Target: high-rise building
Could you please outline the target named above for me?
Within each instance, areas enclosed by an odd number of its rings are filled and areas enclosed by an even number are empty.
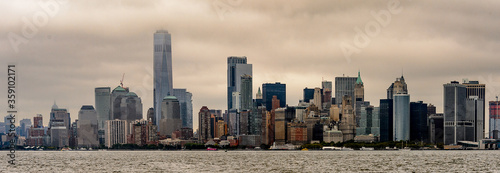
[[[481,132],[483,136],[484,137],[488,130],[487,129],[486,122],[485,122],[488,118],[485,113],[486,113],[486,109],[485,108],[486,104],[485,99],[485,84],[480,84],[479,81],[468,81],[468,79],[465,79],[462,84],[466,86],[466,98],[470,98],[472,96],[477,96],[479,101],[482,101],[483,103],[483,107],[479,107],[477,108],[478,110],[477,111],[483,113],[482,118],[480,118],[478,119],[483,121],[481,122],[475,122],[478,123],[482,123],[483,127],[482,132]],[[476,133],[479,134],[479,132]]]
[[[247,64],[247,57],[243,56],[244,57],[241,57],[232,56],[227,58],[227,83],[228,87],[227,92],[228,106],[228,110],[233,109],[233,105],[235,105],[233,99],[233,92],[236,92],[241,93],[241,76],[244,75],[248,75],[252,76],[252,64]]]
[[[130,144],[137,144],[138,146],[151,145],[158,145],[157,126],[152,123],[151,121],[145,120],[136,120],[130,123],[131,133],[129,136],[129,141],[126,141]]]
[[[393,128],[393,141],[410,140],[410,95],[408,94],[402,94],[398,93],[393,95]]]
[[[459,141],[464,141],[466,134],[465,135],[466,126],[472,125],[472,123],[465,121],[466,107],[466,89],[465,85],[460,84],[456,81],[451,81],[453,82],[444,85],[444,131],[444,144],[446,145],[455,144]]]
[[[126,120],[121,120],[115,119],[117,120],[107,120],[106,123],[105,128],[106,126],[105,133],[105,146],[109,148],[110,148],[115,144],[126,144],[127,142],[127,136],[129,129],[129,125]]]
[[[478,142],[484,138],[484,130],[483,132],[484,126],[484,100],[479,98],[479,96],[469,96],[466,100],[466,121],[474,123],[472,124],[473,128],[474,129],[466,132],[466,136],[465,138],[470,141]]]
[[[242,75],[241,78],[241,86],[240,99],[241,103],[240,105],[242,110],[248,110],[252,109],[253,105],[252,96],[252,76],[248,75]]]
[[[439,144],[439,143],[443,144],[444,127],[444,123],[443,118],[444,118],[442,113],[438,114],[432,114],[428,117],[429,123],[429,142],[433,144]]]
[[[110,118],[108,119],[112,120],[117,119],[121,119],[122,114],[121,107],[122,98],[126,95],[128,94],[128,92],[127,88],[124,88],[120,86],[117,86],[111,93],[111,97],[110,95],[111,100]]]
[[[427,109],[427,115],[429,116],[435,114],[436,114],[436,108],[433,104],[429,103],[431,104],[428,104]]]
[[[239,112],[235,109],[233,109],[229,111],[228,119],[229,118],[228,124],[229,132],[230,135],[239,135],[240,129],[239,130],[240,124],[240,112]]]
[[[322,98],[323,100],[322,92],[321,88],[317,87],[315,88],[314,89],[313,105],[314,103],[317,107],[318,105],[318,108],[322,109]]]
[[[365,102],[364,99],[364,85],[361,79],[360,72],[359,70],[358,72],[358,76],[354,86],[354,98],[353,100],[355,104],[354,105],[356,121],[356,126],[359,127],[360,127],[361,114],[362,107],[367,107],[371,104],[369,102]]]
[[[168,31],[164,30],[158,30],[154,35],[154,60],[153,64],[154,68],[154,72],[153,76],[154,80],[154,107],[156,118],[157,120],[161,119],[161,105],[164,97],[172,95],[173,89],[172,64],[172,56],[171,35]],[[158,121],[156,126],[159,126]]]
[[[209,109],[205,106],[203,106],[200,110],[198,116],[199,123],[198,132],[198,139],[199,141],[204,143],[213,138],[210,134],[211,134],[210,123],[210,114],[211,116]]]
[[[342,104],[344,96],[350,96],[351,100],[352,100],[350,105],[354,108],[355,100],[354,90],[355,84],[358,78],[356,77],[336,77],[335,80],[335,96],[336,100],[335,104],[340,108],[341,105],[342,107]]]
[[[379,110],[380,122],[380,140],[381,142],[392,141],[393,139],[393,100],[391,99],[381,99],[380,102]]]
[[[276,96],[278,100],[280,100],[279,108],[280,107],[285,107],[286,105],[286,84],[282,84],[279,82],[275,82],[277,83],[266,83],[262,85],[263,95],[263,101],[266,107],[267,111],[270,111],[272,108],[272,102],[273,96]]]
[[[159,129],[160,135],[165,136],[171,136],[172,132],[181,128],[182,128],[182,123],[180,115],[180,107],[179,100],[174,96],[166,96],[163,100],[161,107],[161,111],[162,115],[160,121],[159,119],[160,124]]]
[[[262,101],[262,96],[263,98],[261,91],[260,87],[259,86],[258,91],[256,94],[256,99],[261,99]],[[258,106],[260,106],[259,104]]]
[[[104,129],[104,127],[105,121],[110,119],[110,115],[111,105],[110,107],[111,102],[111,98],[110,91],[111,93],[110,87],[99,87],[95,88],[95,110],[97,111],[98,127],[100,129]]]
[[[242,110],[239,114],[239,120],[238,135],[249,135],[249,124],[250,110]]]
[[[309,103],[311,102],[309,101],[314,99],[315,89],[307,88],[308,87],[304,88],[303,93],[303,101],[307,103]]]
[[[356,130],[356,136],[363,135],[369,135],[371,134],[375,136],[379,136],[380,134],[380,125],[379,120],[380,122],[379,113],[379,107],[367,106],[363,106],[362,108],[361,106],[360,121],[360,125]]]
[[[400,93],[401,94],[407,94],[408,92],[407,85],[403,76],[403,74],[400,78],[396,78],[396,80],[395,82],[391,84],[387,90],[387,99],[393,99],[393,95]]]
[[[182,127],[191,128],[193,128],[193,116],[192,93],[189,92],[185,89],[173,89],[173,94],[179,101],[180,107],[180,111],[182,123]]]
[[[428,142],[428,136],[429,134],[427,125],[428,121],[428,114],[427,112],[428,108],[427,103],[423,103],[423,101],[420,101],[416,102],[410,102],[410,140],[413,141],[417,141]]]
[[[332,96],[332,82],[330,81],[322,81],[322,97],[323,95],[322,102],[323,102],[322,105],[324,109],[330,109],[330,108],[332,104],[331,100]]]
[[[154,108],[152,108],[152,107],[148,109],[147,114],[147,121],[149,121],[153,123],[155,126],[156,124],[156,118]]]
[[[33,126],[29,128],[28,133],[26,144],[28,146],[42,146],[43,144],[43,139],[45,134],[45,130],[43,126],[43,118],[41,114],[36,114],[38,115],[33,118]]]
[[[222,120],[218,120],[216,124],[215,136],[213,137],[217,138],[221,138],[222,136],[226,136],[228,134],[228,130],[227,123]]]
[[[67,110],[68,109],[60,108],[54,103],[51,110],[49,124],[50,139],[52,146],[57,147],[61,147],[68,146],[69,144],[69,131],[71,123],[70,114]]]
[[[489,126],[489,138],[492,139],[498,139],[500,128],[500,101],[496,100],[498,101],[490,101],[489,104]]]
[[[142,101],[140,97],[138,97],[134,92],[130,92],[128,93],[122,97],[122,99],[120,103],[120,112],[121,112],[119,117],[114,117],[115,119],[126,120],[130,122],[137,120],[143,119]]]
[[[83,105],[80,110],[78,115],[77,132],[77,143],[79,147],[95,147],[99,146],[98,135],[98,123],[97,114],[98,114],[92,105]]]
[[[27,137],[28,135],[27,133],[29,128],[32,124],[30,119],[23,119],[18,122],[20,122],[19,131],[17,133],[18,136],[22,136]]]
[[[352,105],[352,97],[348,95],[344,95],[342,101],[342,116],[341,121],[339,126],[339,130],[342,131],[343,137],[343,141],[355,140],[354,139],[354,138],[356,134],[356,122]]]
[[[286,129],[285,112],[285,108],[279,108],[274,110],[275,112],[275,139],[276,145],[284,145],[286,140]]]

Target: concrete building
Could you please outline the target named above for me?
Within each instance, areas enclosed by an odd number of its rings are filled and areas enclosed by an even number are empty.
[[[45,135],[45,130],[43,126],[43,118],[41,114],[36,114],[38,115],[33,118],[33,126],[30,127],[28,131],[28,134],[26,144],[28,146],[43,146],[44,144],[43,139]]]
[[[123,96],[121,101],[120,104],[120,110],[121,112],[119,117],[115,117],[115,119],[128,120],[126,121],[131,122],[137,120],[143,119],[143,107],[141,98],[137,96],[134,92],[130,92]]]
[[[360,121],[360,125],[361,126],[356,129],[356,136],[363,135],[367,135],[371,134],[375,136],[379,136],[380,134],[380,128],[379,107],[368,106],[366,107],[361,107]]]
[[[18,136],[22,136],[27,138],[28,136],[28,130],[29,128],[32,124],[30,119],[23,119],[19,121],[20,125],[18,126],[17,133]]]
[[[136,120],[132,122],[131,121],[130,125],[132,133],[129,135],[129,139],[131,139],[127,142],[130,144],[136,144],[140,146],[149,145],[157,145],[158,143],[157,126],[150,121],[146,120]]]
[[[393,122],[393,141],[401,141],[401,140],[405,141],[410,140],[410,95],[408,94],[402,94],[398,93],[393,95],[394,100],[393,101],[393,117],[394,115]]]
[[[240,131],[240,112],[239,112],[235,109],[233,109],[229,111],[229,135],[233,135],[234,136],[239,135]]]
[[[466,100],[466,121],[471,122],[472,122],[473,130],[469,131],[466,132],[466,137],[464,137],[470,141],[478,142],[484,138],[484,119],[484,100],[479,98],[479,96],[469,96]]]
[[[322,105],[323,109],[330,109],[330,108],[332,104],[331,100],[332,98],[332,82],[330,81],[322,81],[322,94],[323,98],[322,99]]]
[[[399,77],[401,78],[396,78],[396,81],[393,83],[391,85],[387,90],[387,99],[393,99],[393,97],[394,95],[399,93],[402,94],[407,94],[408,92],[407,85],[403,76]]]
[[[83,105],[80,110],[78,115],[77,132],[77,143],[79,147],[98,147],[99,145],[98,134],[98,117],[97,119],[98,114],[97,112],[92,105]]]
[[[69,131],[71,123],[70,114],[67,110],[68,109],[60,108],[54,103],[51,110],[49,124],[49,128],[50,140],[51,146],[57,147],[61,147],[68,146],[69,144]]]
[[[248,110],[242,110],[239,114],[238,135],[249,135],[249,121],[250,113],[252,113]]]
[[[321,110],[322,108],[322,92],[321,88],[316,87],[315,89],[314,87],[314,92],[313,103],[319,107]]]
[[[429,121],[429,142],[433,144],[439,144],[439,143],[443,144],[444,142],[443,138],[444,136],[444,117],[442,113],[438,113],[440,114],[434,114],[430,115],[428,119]]]
[[[193,112],[192,97],[192,93],[189,92],[185,89],[173,89],[173,96],[174,96],[179,100],[180,108],[180,115],[182,122],[182,127],[191,128],[193,128]]]
[[[241,76],[243,75],[247,75],[252,76],[252,64],[247,64],[247,57],[244,56],[242,57],[231,56],[227,58],[227,87],[228,87],[227,91],[228,107],[227,111],[228,110],[234,109],[233,105],[235,105],[233,99],[233,92],[236,92],[241,93]]]
[[[276,145],[284,145],[286,141],[286,129],[285,112],[285,108],[278,108],[274,110],[275,112],[275,135],[275,141]]]
[[[228,127],[227,123],[223,120],[218,120],[216,124],[215,134],[214,138],[222,138],[220,137],[224,136],[228,135]]]
[[[333,126],[335,127],[333,129],[325,128],[324,132],[323,133],[323,140],[325,143],[329,143],[334,142],[334,143],[343,142],[343,136],[342,132],[338,130],[337,126]]]
[[[253,147],[257,147],[261,145],[261,141],[260,135],[241,135],[239,136],[238,137],[239,142],[239,146]]]
[[[96,87],[95,90],[95,109],[97,113],[98,126],[99,130],[104,129],[105,121],[110,119],[111,103],[111,91],[110,87]]]
[[[458,141],[465,141],[466,131],[466,126],[472,125],[472,123],[465,120],[466,108],[466,89],[465,85],[459,84],[456,80],[442,86],[444,86],[444,144],[446,145],[457,144]]]
[[[121,103],[124,96],[128,94],[128,88],[124,88],[120,86],[117,86],[111,93],[111,105],[110,114],[111,114],[109,119],[111,120],[116,119],[121,119],[122,117]]]
[[[164,97],[169,96],[173,94],[173,88],[172,65],[172,52],[171,35],[168,31],[164,30],[159,30],[154,33],[154,59],[153,63],[154,71],[153,75],[154,85],[153,93],[154,97],[154,108],[157,121],[160,120],[162,115],[161,112],[162,102]],[[159,121],[157,125],[159,128]]]
[[[342,104],[344,96],[349,96],[351,99],[352,100],[350,104],[353,109],[354,109],[355,100],[354,90],[355,84],[358,78],[356,77],[336,77],[335,80],[335,104],[340,107],[340,106],[344,105]]]
[[[485,134],[489,131],[489,127],[487,126],[486,125],[486,121],[488,118],[485,113],[486,113],[486,107],[485,109],[486,104],[485,99],[485,84],[480,84],[479,81],[469,81],[468,79],[464,79],[462,84],[466,86],[466,98],[471,98],[471,96],[476,96],[479,101],[483,103],[482,107],[477,107],[477,112],[482,113],[482,115],[478,115],[478,116],[482,116],[475,119],[475,120],[479,120],[475,122],[475,126],[479,127],[482,125],[483,130],[475,128],[476,134],[476,135],[480,133],[482,134],[482,137],[478,138],[476,138],[477,141],[489,135]],[[477,122],[481,120],[483,122]],[[483,131],[481,132],[478,131]]]
[[[490,101],[489,104],[489,117],[489,138],[492,139],[498,139],[499,135],[500,127],[500,101]]]
[[[209,110],[208,107],[204,106],[200,109],[198,116],[199,123],[198,132],[198,138],[199,142],[204,143],[205,143],[209,140],[214,138],[210,135],[211,130],[210,125],[210,117],[211,115]]]
[[[354,139],[354,138],[356,134],[356,124],[353,107],[352,106],[352,97],[348,95],[347,95],[343,97],[342,102],[342,116],[341,121],[339,126],[339,130],[342,131],[343,137],[343,141],[355,140]]]
[[[110,148],[115,144],[126,144],[127,142],[127,135],[130,127],[126,120],[122,120],[117,119],[113,120],[108,120],[106,121],[105,138],[105,146],[109,148]]]
[[[182,122],[180,112],[180,105],[178,99],[174,96],[166,96],[163,100],[161,107],[161,115],[159,130],[161,136],[165,136],[170,137],[172,133],[176,130],[180,129],[182,126]]]
[[[262,84],[263,97],[263,101],[266,107],[267,111],[271,111],[273,108],[272,100],[275,95],[277,99],[280,100],[278,108],[279,107],[285,107],[286,105],[286,84],[283,84],[279,82],[275,82],[277,83],[268,83]]]
[[[427,103],[423,103],[423,101],[419,101],[417,102],[410,102],[410,139],[411,141],[415,141],[428,142],[429,140],[428,135],[429,135],[427,122],[428,124],[428,114],[427,112],[428,108]]]

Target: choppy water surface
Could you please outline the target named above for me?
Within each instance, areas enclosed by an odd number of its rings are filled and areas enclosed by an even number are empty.
[[[16,157],[17,163],[14,167],[7,164],[6,150],[1,152],[0,172],[360,172],[365,171],[374,172],[469,172],[473,171],[488,172],[500,172],[500,151],[230,151],[226,152],[222,151],[64,151],[18,151]]]

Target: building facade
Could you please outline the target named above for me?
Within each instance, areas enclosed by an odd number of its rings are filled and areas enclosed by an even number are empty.
[[[111,93],[110,87],[99,87],[95,88],[95,110],[97,111],[98,127],[100,129],[104,129],[105,121],[110,119],[111,101]]]
[[[172,54],[171,35],[168,31],[164,30],[159,30],[154,33],[154,58],[153,62],[154,72],[153,71],[154,88],[153,92],[154,98],[154,107],[156,118],[157,120],[161,119],[161,105],[164,97],[172,95],[173,89],[172,64]]]
[[[410,140],[410,95],[406,94],[394,94],[393,97],[394,98],[393,103],[393,141],[401,141],[401,140],[405,141]]]
[[[108,120],[106,121],[105,138],[105,146],[109,148],[110,148],[115,144],[126,144],[127,142],[127,135],[130,127],[126,120],[120,120],[117,119],[113,120]]]
[[[193,128],[193,112],[192,97],[192,93],[189,92],[185,89],[173,89],[173,96],[174,96],[179,100],[180,108],[180,115],[182,122],[182,127],[191,128]]]
[[[176,130],[180,129],[182,126],[182,122],[180,112],[180,107],[179,100],[174,96],[166,96],[163,100],[161,107],[161,119],[159,120],[160,124],[159,129],[160,135],[170,137],[172,133]]]
[[[466,126],[472,125],[472,123],[465,121],[466,107],[466,87],[456,81],[451,82],[443,85],[444,87],[444,144],[446,145],[455,144],[459,141],[466,141],[465,136]]]
[[[77,143],[79,147],[98,147],[99,145],[98,134],[98,117],[97,119],[98,114],[97,112],[92,105],[83,105],[80,110],[78,115],[77,132]]]
[[[275,82],[277,83],[268,83],[262,84],[263,100],[264,103],[266,107],[267,111],[271,111],[271,110],[273,107],[272,103],[273,97],[274,96],[276,96],[279,101],[280,99],[279,106],[280,107],[285,107],[286,105],[286,84],[283,84],[279,82]]]
[[[228,107],[227,111],[233,109],[233,92],[236,92],[241,93],[241,76],[244,75],[248,75],[252,76],[252,64],[247,64],[247,57],[244,56],[242,57],[231,56],[227,58],[227,101]]]

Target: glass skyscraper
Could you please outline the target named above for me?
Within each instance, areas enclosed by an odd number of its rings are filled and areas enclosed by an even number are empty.
[[[103,130],[105,127],[104,128],[105,122],[106,120],[110,120],[110,106],[111,102],[110,91],[110,87],[98,87],[96,88],[95,89],[95,110],[97,111],[97,115],[98,125],[99,130]]]
[[[180,117],[182,121],[182,127],[193,128],[193,117],[192,98],[192,94],[185,89],[173,89],[173,95],[178,99],[180,106]]]
[[[410,95],[406,94],[394,94],[393,97],[393,117],[394,115],[393,122],[393,140],[396,141],[405,140],[405,141],[410,139]]]
[[[172,69],[172,58],[171,39],[171,35],[165,30],[158,30],[154,35],[154,75],[154,107],[156,119],[160,120],[161,112],[161,105],[164,97],[168,96],[173,94]]]
[[[247,64],[247,57],[243,56],[244,57],[238,57],[232,56],[227,58],[227,98],[228,110],[234,109],[232,105],[241,105],[239,104],[234,104],[233,101],[233,92],[236,92],[241,93],[241,76],[243,75],[247,75],[252,76],[252,64]],[[237,109],[239,108],[234,108]]]
[[[350,96],[351,98],[355,98],[354,91],[355,84],[358,78],[356,77],[336,77],[335,80],[335,93],[336,103],[335,103],[339,108],[342,104],[342,100],[343,96]],[[356,102],[354,101],[350,103],[352,107],[355,107],[354,103]]]
[[[262,85],[263,97],[263,101],[266,107],[267,111],[270,111],[272,108],[272,99],[274,95],[276,95],[280,102],[279,108],[280,107],[285,107],[286,105],[286,84],[282,84],[278,82],[274,83],[266,83]]]
[[[472,122],[465,121],[466,107],[466,86],[458,83],[457,81],[451,81],[453,82],[444,85],[444,144],[446,145],[455,144],[459,141],[465,140],[465,128],[466,124],[470,124],[472,127]]]
[[[393,139],[393,100],[391,99],[381,99],[380,102],[379,112],[380,120],[380,140],[381,142],[392,141]]]

